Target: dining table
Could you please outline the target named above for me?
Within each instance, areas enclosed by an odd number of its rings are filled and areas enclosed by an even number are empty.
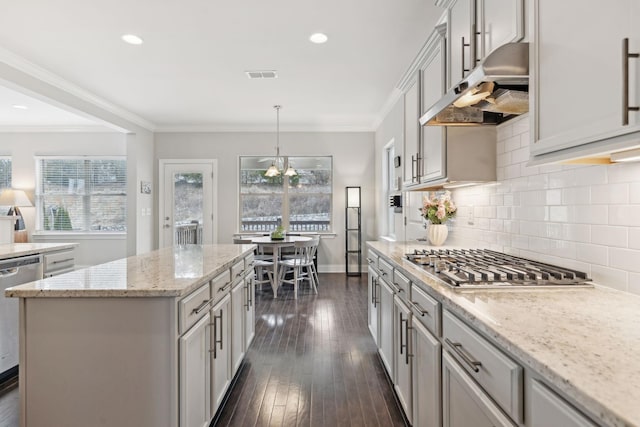
[[[274,298],[277,298],[277,290],[280,285],[279,278],[279,261],[281,257],[281,249],[285,247],[291,247],[295,246],[295,242],[312,240],[312,237],[302,236],[295,236],[287,235],[282,239],[272,239],[271,236],[262,236],[250,238],[251,242],[257,245],[262,249],[266,247],[271,248],[273,253],[273,277],[272,286]]]

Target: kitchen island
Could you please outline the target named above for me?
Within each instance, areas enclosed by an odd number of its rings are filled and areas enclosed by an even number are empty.
[[[20,298],[20,401],[21,427],[54,426],[204,426],[209,424],[224,396],[253,336],[253,255],[254,245],[186,245],[156,251],[103,264],[8,289],[5,296]]]
[[[399,288],[396,272],[412,283],[410,301],[416,301],[417,289],[425,293],[433,303],[431,314],[424,303],[412,316],[419,320],[420,312],[437,317],[431,330],[435,346],[442,347],[442,390],[444,402],[452,391],[453,378],[464,378],[444,366],[460,367],[459,371],[474,378],[469,384],[494,401],[486,405],[501,406],[491,416],[503,417],[496,425],[514,425],[535,426],[595,426],[640,426],[640,362],[637,356],[640,352],[640,297],[596,285],[591,288],[557,289],[552,288],[455,290],[404,257],[415,249],[432,249],[426,245],[398,242],[368,242],[370,273],[378,276],[377,288]],[[535,411],[550,402],[554,408],[549,413],[560,409],[572,422],[559,422]],[[511,376],[502,381],[497,377],[483,376],[484,372],[498,366],[509,366]],[[457,425],[450,416],[456,402],[449,402],[442,406],[444,425]],[[373,289],[374,310],[381,311],[380,292]],[[479,361],[485,351],[487,360],[497,354],[495,360]],[[504,418],[503,413],[508,413],[511,419]],[[532,396],[542,396],[543,401]],[[381,263],[377,270],[378,257]]]

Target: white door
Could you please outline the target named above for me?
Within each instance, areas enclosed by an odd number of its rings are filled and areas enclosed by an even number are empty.
[[[214,190],[215,160],[192,162],[184,160],[160,160],[159,211],[159,247],[165,247],[182,244],[209,244],[215,242],[214,233],[214,218],[215,194]]]

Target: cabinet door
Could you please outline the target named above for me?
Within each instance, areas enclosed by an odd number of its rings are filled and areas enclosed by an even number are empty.
[[[450,70],[449,89],[461,81],[475,65],[475,61],[471,62],[471,51],[475,44],[475,34],[472,38],[472,19],[474,15],[474,0],[457,0],[450,10],[450,17],[449,21],[450,29]]]
[[[244,341],[245,339],[244,348],[245,352],[247,351],[255,335],[255,280],[253,274],[251,274],[245,278],[245,290],[246,300],[244,309],[245,317],[245,328]]]
[[[394,308],[395,314],[395,329],[394,344],[396,367],[395,384],[394,384],[397,396],[409,422],[412,423],[412,357],[410,357],[410,346],[409,342],[411,337],[409,336],[411,317],[411,312],[404,302],[396,295]]]
[[[545,427],[553,425],[567,427],[596,427],[593,423],[567,402],[544,385],[536,380],[532,380],[531,399],[531,427]]]
[[[588,143],[640,131],[640,112],[629,112],[629,125],[623,125],[623,93],[629,93],[629,105],[638,106],[639,101],[637,84],[639,76],[638,58],[629,58],[629,88],[623,80],[623,38],[630,38],[630,52],[640,52],[640,27],[633,24],[633,9],[638,0],[622,0],[614,2],[597,2],[584,9],[584,3],[578,0],[570,0],[559,2],[551,0],[540,0],[535,2],[535,24],[534,63],[538,67],[532,67],[534,93],[531,108],[535,113],[533,130],[534,136],[531,152],[535,155],[576,147],[575,152],[589,154],[587,151],[599,148],[601,144],[590,147],[583,147]],[[605,31],[596,31],[604,22],[615,22]]]
[[[212,367],[211,371],[212,377],[211,382],[212,386],[211,399],[211,414],[214,416],[224,396],[230,381],[230,334],[231,330],[230,325],[230,301],[231,299],[228,293],[212,310],[211,314],[212,318],[211,331],[211,344],[212,350],[210,353]]]
[[[493,402],[446,351],[443,354],[442,378],[443,384],[442,396],[443,402],[443,427],[514,427],[515,425]]]
[[[441,388],[441,343],[423,326],[415,320],[412,324],[412,342],[411,349],[413,356],[413,427],[441,427],[442,414],[440,400]]]
[[[375,343],[377,346],[379,342],[378,335],[378,320],[379,312],[378,314],[379,294],[378,275],[372,267],[368,267],[368,326]]]
[[[208,313],[188,330],[179,340],[180,363],[179,368],[179,401],[180,427],[201,427],[208,426],[210,421],[210,363],[209,359],[210,339],[209,328],[210,316]]]
[[[476,27],[479,39],[478,54],[478,60],[482,59],[498,47],[507,43],[520,41],[524,36],[524,11],[523,0],[476,0]]]
[[[420,130],[419,120],[420,114],[420,86],[417,72],[404,95],[404,133],[403,156],[404,154],[403,180],[404,186],[408,186],[419,183],[419,172],[418,168],[420,164],[419,158]]]
[[[246,292],[246,288],[244,280],[240,280],[232,289],[231,296],[231,358],[231,378],[239,367],[245,355],[244,350],[245,312]]]
[[[446,26],[442,25],[435,28],[437,36],[429,53],[420,71],[421,83],[421,114],[423,114],[442,97],[446,90],[446,46],[445,42]],[[427,182],[444,177],[446,173],[446,160],[445,155],[446,131],[444,126],[422,126],[421,131],[420,170],[421,182]]]
[[[381,358],[392,381],[395,382],[394,369],[393,371],[394,361],[394,324],[394,294],[392,289],[380,276],[378,280],[379,304],[380,315],[379,320],[379,339],[378,346]]]

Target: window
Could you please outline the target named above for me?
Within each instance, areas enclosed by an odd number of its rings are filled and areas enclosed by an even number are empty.
[[[12,187],[12,162],[10,157],[0,157],[0,191]]]
[[[331,232],[332,180],[332,159],[329,155],[321,157],[284,157],[284,171],[290,163],[298,174],[289,178],[283,175],[271,178],[263,176],[266,170],[271,164],[273,157],[240,157],[240,231],[272,231],[281,222],[284,228],[291,232],[304,231]]]
[[[126,160],[122,158],[70,158],[48,157],[37,159],[36,207],[38,214],[37,229],[47,231],[115,232],[126,232]]]

